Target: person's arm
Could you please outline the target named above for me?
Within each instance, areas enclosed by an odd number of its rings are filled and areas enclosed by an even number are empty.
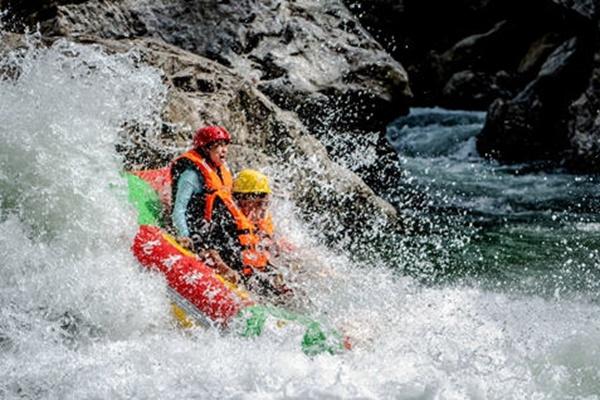
[[[239,274],[235,271],[223,261],[219,254],[216,250],[209,250],[202,252],[199,256],[201,260],[202,260],[211,268],[218,274],[227,280],[235,284],[237,284],[240,280]]]
[[[186,215],[189,203],[194,194],[203,192],[204,186],[203,178],[197,173],[190,169],[186,169],[181,175],[178,180],[175,200],[173,206],[172,217],[173,223],[177,231],[180,236],[189,238],[191,233],[187,221]]]

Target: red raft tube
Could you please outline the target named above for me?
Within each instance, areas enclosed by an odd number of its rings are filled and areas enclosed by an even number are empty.
[[[201,323],[209,325],[214,323],[224,326],[239,313],[240,309],[254,304],[247,293],[213,272],[211,268],[201,261],[195,255],[179,245],[174,238],[155,226],[141,225],[135,238],[132,249],[134,254],[143,266],[160,271],[166,278],[170,293],[175,302],[188,316]],[[178,317],[178,310],[173,310]]]

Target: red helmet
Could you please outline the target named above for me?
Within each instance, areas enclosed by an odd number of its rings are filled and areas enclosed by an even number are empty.
[[[202,147],[207,145],[216,141],[224,141],[231,142],[231,136],[229,132],[224,128],[219,126],[208,126],[200,128],[196,131],[193,139],[193,143],[195,147]]]

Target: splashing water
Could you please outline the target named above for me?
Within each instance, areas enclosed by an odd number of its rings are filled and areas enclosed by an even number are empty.
[[[272,334],[250,340],[222,334],[212,329],[183,332],[172,326],[165,284],[159,277],[141,272],[128,249],[136,229],[133,208],[126,204],[125,183],[118,174],[122,164],[115,151],[124,122],[155,125],[166,93],[157,71],[138,64],[135,54],[107,55],[97,48],[58,41],[46,50],[34,44],[24,51],[12,53],[2,61],[18,68],[18,75],[0,81],[0,315],[0,398],[34,398],[57,399],[84,398],[342,398],[455,399],[535,398],[540,399],[597,398],[600,388],[598,370],[600,343],[597,305],[583,301],[540,298],[452,284],[427,287],[393,272],[404,267],[383,262],[363,265],[350,261],[352,254],[336,253],[309,240],[310,229],[293,216],[294,205],[282,200],[274,204],[284,233],[312,251],[305,254],[306,266],[314,276],[307,289],[313,303],[312,309],[355,337],[356,349],[343,355],[306,357],[294,341]]]

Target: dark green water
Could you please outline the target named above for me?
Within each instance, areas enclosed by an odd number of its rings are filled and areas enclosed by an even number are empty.
[[[398,119],[388,127],[388,137],[399,153],[403,166],[408,172],[409,185],[430,195],[430,212],[436,213],[438,219],[449,226],[446,235],[464,238],[462,244],[448,249],[449,259],[443,264],[442,281],[460,281],[496,290],[539,295],[546,297],[584,297],[597,302],[600,277],[598,254],[600,247],[600,179],[596,176],[570,174],[560,170],[546,170],[535,164],[505,166],[483,159],[476,153],[475,140],[484,123],[485,114],[480,112],[465,112],[436,109],[414,109],[409,116]]]

